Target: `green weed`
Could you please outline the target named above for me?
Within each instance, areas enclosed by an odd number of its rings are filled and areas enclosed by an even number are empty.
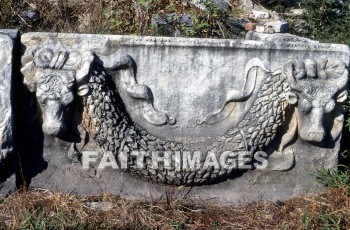
[[[317,181],[325,186],[332,188],[346,188],[350,190],[350,179],[349,168],[346,166],[339,166],[338,169],[331,169],[333,170],[327,169],[322,169],[318,171]]]

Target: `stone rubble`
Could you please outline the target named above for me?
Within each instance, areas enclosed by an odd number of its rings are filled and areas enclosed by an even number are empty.
[[[271,17],[269,13],[268,12],[253,10],[251,16],[256,19],[269,19]]]
[[[274,21],[272,22],[268,22],[264,24],[265,29],[268,33],[283,33],[287,31],[288,31],[289,27],[288,22]],[[272,29],[272,31],[270,32],[270,29]]]

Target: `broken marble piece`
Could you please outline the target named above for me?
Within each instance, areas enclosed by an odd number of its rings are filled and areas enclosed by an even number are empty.
[[[270,33],[282,33],[286,32],[289,28],[288,22],[276,21],[272,21],[274,22],[268,22],[264,24],[265,30],[267,32],[270,30],[268,29],[272,29],[272,32]]]
[[[0,29],[0,112],[1,110],[0,117],[0,194],[4,194],[14,190],[16,186],[14,177],[15,159],[14,121],[14,109],[15,101],[14,97],[15,92],[14,87],[16,68],[18,74],[18,63],[15,59],[19,60],[19,57],[15,57],[16,53],[15,48],[18,47],[18,31],[14,30],[4,30]]]
[[[256,19],[268,19],[270,18],[270,14],[267,12],[263,11],[253,10],[251,16]]]

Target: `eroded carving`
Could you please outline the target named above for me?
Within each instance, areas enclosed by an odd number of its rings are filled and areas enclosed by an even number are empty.
[[[205,124],[214,124],[224,120],[231,114],[235,107],[235,102],[242,101],[246,100],[252,93],[256,85],[256,82],[259,77],[263,79],[268,72],[261,60],[257,58],[252,58],[247,64],[245,68],[243,88],[241,90],[233,89],[228,92],[225,99],[224,104],[221,109],[206,116],[204,119],[205,120],[197,119],[196,118],[197,124],[207,123]]]
[[[106,69],[113,70],[117,70],[121,68],[126,67],[127,71],[123,72],[121,79],[123,87],[127,93],[129,97],[140,103],[143,110],[143,117],[150,123],[157,126],[162,125],[168,124],[172,125],[175,124],[176,120],[174,117],[168,117],[168,115],[162,112],[156,110],[153,106],[153,97],[151,89],[147,86],[143,84],[139,84],[136,79],[135,72],[135,66],[131,57],[127,55],[122,55],[116,58],[115,54],[111,56],[98,55],[99,59],[102,61],[103,65]]]
[[[332,59],[334,60],[319,59],[315,61],[307,58],[304,62],[293,60],[286,63],[283,74],[286,76],[289,86],[290,85],[291,91],[287,93],[286,100],[291,104],[297,104],[297,121],[295,125],[297,125],[300,138],[306,141],[321,142],[324,138],[326,134],[324,126],[324,122],[329,122],[325,116],[334,110],[336,106],[336,102],[344,102],[347,97],[347,92],[345,88],[348,80],[348,71],[345,67],[345,63],[339,60]],[[338,124],[343,122],[343,118],[338,111],[338,116],[335,118],[333,127],[331,131],[331,136],[335,141],[340,134],[341,130]],[[333,115],[330,119],[334,119]]]
[[[143,108],[150,109],[149,91],[147,87],[136,82],[132,62],[129,56],[116,54],[117,59],[113,60],[113,55],[107,58],[103,56],[86,51],[66,51],[58,49],[47,55],[43,58],[46,64],[37,64],[35,53],[32,61],[27,63],[22,71],[26,79],[25,82],[32,91],[36,91],[40,106],[44,114],[44,126],[46,122],[52,123],[45,115],[45,110],[56,111],[56,115],[51,115],[61,123],[59,127],[64,127],[64,113],[60,113],[67,104],[74,97],[62,101],[57,94],[54,98],[46,89],[61,85],[66,82],[66,87],[56,92],[62,97],[68,91],[73,95],[77,92],[83,103],[82,125],[91,138],[95,140],[104,154],[112,153],[119,158],[122,153],[128,153],[128,170],[145,178],[169,184],[187,185],[205,183],[221,177],[225,178],[234,171],[234,167],[209,168],[196,170],[186,169],[176,170],[174,165],[152,168],[151,155],[145,155],[142,169],[138,167],[135,157],[131,154],[133,150],[148,152],[160,151],[164,153],[179,151],[179,158],[184,159],[186,150],[191,144],[162,139],[151,134],[133,122],[127,112],[111,75],[107,72],[106,68],[117,71],[124,69],[123,82],[129,96],[135,98],[146,101]],[[274,72],[267,71],[260,60],[254,59],[247,64],[247,79],[242,90],[235,90],[228,92],[225,103],[246,100],[254,90],[259,91],[256,99],[241,121],[224,135],[207,139],[208,151],[201,161],[213,154],[219,156],[231,151],[231,157],[236,157],[239,152],[248,152],[252,157],[255,152],[262,151],[271,152],[270,145],[273,141],[281,141],[278,150],[273,156],[274,159],[295,160],[292,152],[284,154],[284,150],[293,140],[297,132],[302,140],[314,143],[321,142],[330,135],[336,141],[341,129],[342,116],[340,108],[335,101],[340,102],[346,98],[346,88],[348,72],[343,62],[339,60],[325,60],[321,59],[300,61],[294,60],[287,62],[283,68]],[[80,64],[73,70],[60,63],[61,60],[69,60],[71,53],[81,54]],[[224,109],[208,115],[205,121],[210,124],[223,120],[228,116]],[[149,118],[157,124],[162,124],[171,120],[160,116]],[[272,170],[286,170],[292,166],[293,162],[275,166]],[[47,107],[41,102],[51,97],[53,102]],[[261,88],[256,88],[254,83],[258,77],[262,81]],[[60,132],[54,132],[44,127],[45,133],[56,135]],[[281,139],[276,138],[277,134],[284,135]],[[52,59],[46,57],[55,57],[56,62]],[[288,129],[283,134],[283,127]],[[219,115],[223,111],[225,115]]]
[[[0,169],[5,160],[13,156],[14,150],[13,123],[13,100],[12,95],[13,87],[12,83],[13,67],[13,52],[14,46],[12,41],[5,31],[5,36],[0,30],[0,107],[1,111],[0,118]],[[1,176],[0,174],[0,186],[1,184]]]
[[[82,54],[78,52],[67,52],[61,43],[54,43],[51,39],[46,42],[33,51],[33,63],[29,63],[22,68],[22,72],[28,77],[23,80],[31,92],[36,92],[36,97],[43,115],[43,131],[48,134],[58,136],[65,134],[68,129],[67,125],[68,123],[67,118],[71,117],[72,106],[74,86],[76,75],[75,69],[83,67],[82,62]],[[79,73],[77,70],[77,77]]]
[[[2,108],[2,112],[0,115],[0,164],[1,164],[3,160],[7,158],[13,151],[13,144],[12,123],[13,121],[12,116],[11,105],[9,96],[6,88],[12,87],[10,85],[10,81],[4,77],[8,77],[8,74],[3,71],[0,70],[0,107]]]

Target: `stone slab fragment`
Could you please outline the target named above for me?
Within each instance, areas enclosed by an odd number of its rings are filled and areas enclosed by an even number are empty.
[[[270,14],[268,12],[253,10],[252,13],[252,17],[258,19],[268,19],[270,18]]]
[[[160,199],[171,188],[196,199],[228,204],[263,199],[275,200],[318,191],[322,188],[309,173],[317,169],[336,167],[342,121],[340,102],[346,97],[346,83],[349,75],[344,66],[349,64],[349,48],[344,45],[303,42],[199,39],[190,38],[142,37],[130,36],[29,33],[22,36],[23,49],[22,70],[27,91],[27,106],[22,112],[29,121],[22,131],[30,137],[24,141],[32,144],[21,154],[26,182],[30,186],[83,194],[113,193],[136,199]],[[230,173],[222,168],[192,172],[183,170],[179,173],[173,169],[153,169],[150,162],[146,160],[147,169],[129,169],[133,173],[126,173],[122,170],[98,169],[99,163],[110,151],[116,155],[119,163],[123,162],[121,152],[135,150],[157,150],[164,151],[170,149],[174,155],[176,151],[180,151],[180,158],[184,160],[184,150],[205,152],[199,163],[205,163],[209,156],[222,158],[224,152],[233,151],[238,154],[245,151],[262,152],[267,153],[267,164],[264,170],[240,170]],[[92,162],[88,170],[83,169],[84,162],[79,162],[90,150],[98,152],[97,162]],[[310,87],[319,95],[310,99],[316,101],[311,106],[302,89]],[[321,113],[311,112],[315,103],[323,108]],[[166,186],[161,183],[189,186],[185,187]],[[127,157],[127,162],[136,167],[136,162]],[[298,111],[306,111],[302,114],[295,115]],[[308,121],[311,115],[315,123]],[[301,103],[295,103],[299,100],[306,99]]]
[[[16,46],[18,49],[18,31],[14,30],[4,30],[0,29],[0,112],[1,110],[0,117],[0,194],[5,194],[14,190],[16,186],[15,181],[14,172],[16,161],[15,163],[14,134],[14,108],[13,110],[14,102],[14,70],[16,62],[14,58]]]
[[[222,0],[212,0],[208,1],[198,0],[190,0],[189,3],[192,4],[198,8],[205,11],[208,9],[206,8],[211,8],[211,10],[213,9],[225,11],[229,9],[230,8],[230,4],[228,1]]]
[[[305,12],[305,10],[303,9],[291,9],[290,12],[296,16],[300,16],[304,14]]]
[[[289,29],[289,25],[288,22],[274,21],[272,22],[268,22],[264,24],[264,26],[268,32],[270,28],[271,30],[272,28],[272,32],[275,33],[281,33],[285,32]]]

